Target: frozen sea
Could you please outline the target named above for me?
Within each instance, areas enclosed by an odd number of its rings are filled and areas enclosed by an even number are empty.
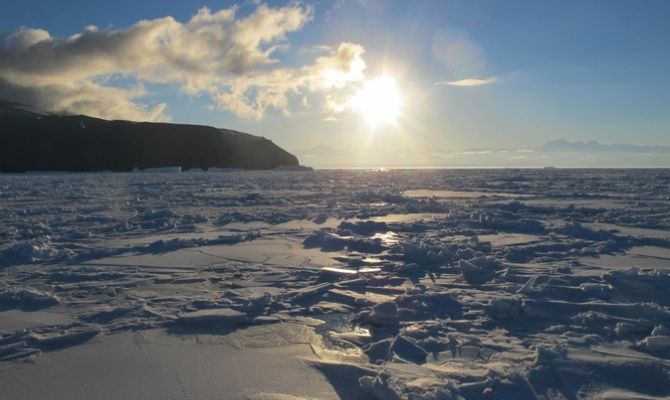
[[[2,399],[381,399],[657,399],[670,397],[670,170],[629,170],[502,169],[496,170],[319,170],[315,171],[138,173],[0,175],[0,391]]]

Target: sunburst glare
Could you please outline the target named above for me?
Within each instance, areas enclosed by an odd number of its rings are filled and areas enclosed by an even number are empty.
[[[383,124],[395,124],[401,107],[401,98],[395,80],[386,74],[379,77],[365,82],[363,87],[354,95],[351,101],[353,108],[363,116],[370,127],[374,130]]]

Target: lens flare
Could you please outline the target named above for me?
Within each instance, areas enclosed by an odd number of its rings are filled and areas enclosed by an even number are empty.
[[[363,87],[353,96],[351,103],[354,109],[358,111],[366,120],[369,125],[373,130],[384,124],[395,124],[397,119],[401,104],[401,101],[395,80],[391,76],[383,75],[379,77],[365,82]]]

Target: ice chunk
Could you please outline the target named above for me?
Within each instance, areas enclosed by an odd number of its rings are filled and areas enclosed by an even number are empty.
[[[651,333],[651,336],[670,336],[670,329],[669,329],[662,325],[655,326]]]
[[[391,376],[389,374],[382,372],[375,377],[372,382],[371,387],[371,391],[373,395],[376,400],[401,400],[403,399],[393,387],[390,383]]]
[[[351,251],[356,251],[364,253],[379,253],[387,248],[382,244],[382,240],[378,238],[370,238],[362,236],[342,236],[334,233],[323,231],[319,231],[305,238],[303,243],[306,248],[320,248],[325,251],[336,251],[345,249]]]
[[[635,323],[629,322],[617,322],[614,331],[618,336],[622,337],[626,337],[632,334],[642,334],[648,332],[648,327],[642,324]],[[607,319],[607,317],[603,315],[603,320]],[[656,336],[653,334],[652,332],[652,336]]]
[[[601,230],[597,231],[584,226],[580,223],[576,221],[572,221],[568,223],[563,225],[556,230],[556,232],[569,236],[575,237],[575,238],[599,241],[605,241],[613,237],[611,233]]]
[[[126,315],[132,311],[132,309],[128,307],[117,307],[113,308],[107,308],[93,311],[84,315],[79,318],[86,321],[102,323],[106,323]]]
[[[37,347],[44,349],[52,349],[71,346],[85,342],[96,336],[101,332],[97,329],[86,329],[82,330],[62,333],[54,335],[41,335],[33,333],[29,336],[29,342]]]
[[[55,295],[29,287],[19,288],[8,288],[0,291],[0,304],[2,304],[18,308],[39,308],[52,306],[60,303],[60,299]]]
[[[380,303],[392,301],[396,298],[392,296],[370,292],[359,293],[357,291],[337,289],[333,288],[328,291],[328,297],[348,304],[362,306],[368,306]]]
[[[580,284],[580,289],[590,295],[595,297],[604,298],[608,298],[610,292],[612,288],[610,285],[606,284],[589,282]]]
[[[546,347],[538,346],[535,350],[535,357],[534,364],[537,366],[550,366],[556,360],[565,359],[565,352],[559,347],[555,346],[550,348]]]
[[[52,246],[48,236],[44,239],[37,239],[27,242],[16,243],[0,252],[0,266],[22,264],[36,263],[54,258],[57,258],[62,255],[59,251]]]
[[[390,355],[394,355],[399,357],[404,360],[419,364],[425,363],[427,355],[426,351],[416,343],[416,341],[410,338],[398,334],[391,344],[390,349]]]
[[[266,292],[261,295],[255,296],[248,298],[243,301],[243,306],[246,311],[247,315],[257,315],[263,312],[266,307],[271,303],[272,297],[269,293]]]
[[[3,357],[13,354],[23,350],[27,345],[28,344],[24,341],[19,341],[21,342],[17,342],[4,345],[0,346],[0,358]]]
[[[463,259],[459,261],[459,265],[461,272],[462,278],[467,282],[473,284],[480,284],[494,279],[495,275],[494,271],[481,267],[469,261]]]
[[[372,362],[385,361],[389,358],[389,350],[391,346],[392,340],[391,338],[387,338],[378,341],[369,343],[368,345],[363,347],[363,350]]]
[[[315,285],[287,292],[280,297],[287,299],[294,300],[299,300],[308,297],[326,292],[335,286],[331,283],[326,282]]]
[[[354,222],[344,221],[340,223],[338,229],[344,233],[350,232],[362,235],[369,236],[379,232],[387,232],[389,229],[385,222],[378,222],[369,220],[367,221]]]
[[[489,302],[487,309],[487,313],[494,319],[511,319],[519,317],[522,314],[523,310],[521,299],[517,297],[496,297]]]
[[[398,307],[395,302],[386,302],[377,304],[371,308],[371,310],[360,313],[357,318],[358,321],[364,324],[366,323],[379,326],[397,326],[399,321]]]
[[[670,351],[670,336],[665,335],[661,336],[650,336],[645,338],[637,344],[638,346],[644,349],[654,352],[663,352]]]
[[[218,309],[208,309],[178,314],[176,323],[180,325],[214,326],[229,325],[237,325],[246,321],[247,319],[246,315],[238,311],[233,310],[229,308],[222,308]]]

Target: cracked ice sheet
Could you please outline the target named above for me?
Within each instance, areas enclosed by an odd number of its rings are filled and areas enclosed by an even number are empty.
[[[641,268],[660,269],[666,269],[670,268],[670,249],[656,246],[641,246],[639,247],[634,247],[622,254],[612,255],[603,255],[595,257],[585,257],[580,260],[585,264],[613,268],[627,268],[631,266],[636,266]]]
[[[664,254],[670,247],[670,173],[661,170],[563,171],[319,171],[312,173],[245,172],[225,174],[74,174],[43,176],[0,176],[0,312],[24,319],[0,329],[0,366],[7,376],[29,375],[34,382],[58,370],[64,383],[76,378],[57,366],[73,361],[104,362],[112,351],[104,350],[102,360],[81,349],[115,346],[123,353],[143,350],[121,343],[133,332],[154,336],[178,356],[197,338],[207,337],[208,350],[236,361],[225,349],[233,345],[254,368],[280,380],[246,394],[251,398],[329,398],[333,393],[299,392],[300,386],[282,387],[283,375],[273,375],[253,353],[268,342],[274,347],[261,349],[291,365],[304,354],[292,350],[309,343],[311,358],[294,371],[327,380],[336,397],[351,398],[365,392],[370,399],[515,398],[668,397],[670,346],[670,279]],[[207,394],[210,387],[224,391],[206,372],[190,395]],[[407,190],[466,193],[462,196],[407,197]],[[162,381],[171,392],[177,379],[155,376],[140,363],[137,374]],[[176,361],[151,350],[151,365],[159,370]],[[101,382],[125,377],[122,368],[112,368]],[[63,321],[51,321],[42,312],[65,316]],[[306,331],[310,340],[294,343]]]
[[[168,400],[225,398],[230,399],[244,399],[259,393],[290,394],[298,398],[338,399],[337,393],[325,378],[303,360],[314,357],[308,337],[299,337],[293,328],[287,328],[269,333],[253,328],[234,337],[199,335],[178,337],[154,330],[114,335],[64,351],[54,352],[41,356],[38,362],[13,366],[9,364],[0,365],[0,385],[3,389],[3,398],[19,400],[40,399],[69,400],[151,398]],[[253,338],[258,335],[268,340],[261,347]],[[280,339],[268,344],[275,337]],[[246,342],[244,335],[251,337]]]
[[[303,249],[300,242],[278,238],[267,240],[260,239],[251,242],[232,245],[191,247],[165,253],[155,254],[146,254],[126,255],[85,261],[90,265],[113,265],[169,267],[174,266],[204,266],[226,262],[237,262],[291,268],[318,268],[332,264],[332,254],[325,254],[317,250],[309,249]]]

